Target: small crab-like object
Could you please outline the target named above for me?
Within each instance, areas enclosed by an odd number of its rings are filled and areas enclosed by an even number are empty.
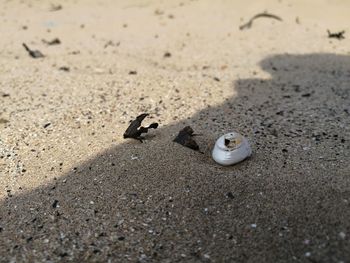
[[[149,114],[145,113],[140,115],[136,118],[136,119],[132,121],[126,131],[124,132],[123,137],[124,139],[128,138],[132,138],[141,141],[139,142],[143,142],[144,137],[141,136],[143,132],[144,133],[147,133],[149,129],[155,129],[158,127],[158,123],[153,123],[147,127],[145,127],[141,126],[142,122]]]

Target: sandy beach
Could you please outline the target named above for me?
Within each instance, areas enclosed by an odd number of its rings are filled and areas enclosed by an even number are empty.
[[[113,0],[15,1],[0,2],[0,262],[345,262],[350,261],[350,2],[345,0],[318,0],[214,1],[205,0],[181,1]],[[213,162],[211,152],[217,137],[234,130],[247,137],[254,152],[250,158],[234,166],[224,167]],[[143,143],[132,139],[122,139],[129,122],[142,113],[149,113],[143,124],[159,123],[159,128],[148,132]],[[179,131],[188,124],[194,129],[201,153],[172,142]],[[239,27],[262,11],[278,16],[281,20],[263,17],[254,20],[251,27],[242,31]],[[23,42],[31,49],[40,51],[44,57],[34,58],[22,47]],[[344,32],[344,39],[328,38],[327,29],[332,33]]]

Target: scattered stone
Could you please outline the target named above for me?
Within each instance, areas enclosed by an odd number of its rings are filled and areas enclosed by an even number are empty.
[[[0,124],[4,124],[9,122],[9,120],[2,118],[0,118]]]
[[[53,204],[52,205],[53,208],[57,208],[58,207],[58,203],[59,201],[58,200],[54,200]]]
[[[226,192],[226,197],[232,199],[234,199],[234,196],[232,192],[228,192],[227,194]]]
[[[160,10],[161,9],[156,9],[154,12],[155,15],[160,15],[164,14],[164,11]]]
[[[170,52],[166,52],[165,54],[164,52],[164,57],[167,58],[168,58],[172,56]]]
[[[115,43],[111,40],[110,40],[107,42],[106,43],[104,46],[104,48],[107,48],[109,46],[119,46],[120,44],[120,42]]]
[[[58,11],[62,9],[63,8],[62,5],[56,5],[52,4],[50,10],[51,11]]]
[[[340,232],[339,235],[339,236],[341,239],[345,239],[346,238],[346,234],[344,232]]]
[[[311,93],[305,93],[300,96],[304,97],[310,97],[311,95]]]
[[[68,54],[74,55],[76,55],[80,54],[80,51],[79,50],[74,50],[76,51],[72,51]]]
[[[131,160],[138,160],[140,158],[137,156],[132,155],[131,158]]]

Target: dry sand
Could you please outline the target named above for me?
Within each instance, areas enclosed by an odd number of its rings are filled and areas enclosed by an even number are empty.
[[[295,262],[350,262],[350,22],[350,4],[348,0],[272,1],[183,1],[17,1],[1,1],[0,22],[0,128],[0,262]],[[253,157],[233,167],[220,167],[211,159],[210,152],[217,136],[234,129],[247,136],[252,145]],[[130,120],[145,111],[152,115],[146,122],[159,121],[160,128],[151,132],[144,143],[132,140],[123,140],[122,135]],[[178,131],[186,125],[191,125],[200,136],[196,138],[204,155],[171,142]],[[266,10],[283,18],[282,22],[265,18],[255,21],[251,30],[240,31],[239,26],[255,14]],[[42,59],[31,59],[22,46],[23,41],[32,49],[40,50],[46,57]],[[333,31],[347,30],[344,40],[328,39],[326,29]],[[41,41],[57,38],[61,39],[62,44],[49,46]],[[51,4],[62,5],[62,10],[51,11]],[[69,72],[63,71],[59,67],[69,67]]]

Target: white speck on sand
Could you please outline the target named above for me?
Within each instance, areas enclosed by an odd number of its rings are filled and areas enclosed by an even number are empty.
[[[132,155],[131,158],[131,160],[136,160],[140,158],[137,156]]]
[[[339,236],[341,239],[345,239],[346,235],[344,232],[340,232],[339,235]]]
[[[202,255],[205,257],[203,258],[209,259],[211,257],[209,256],[211,255],[207,254]]]

